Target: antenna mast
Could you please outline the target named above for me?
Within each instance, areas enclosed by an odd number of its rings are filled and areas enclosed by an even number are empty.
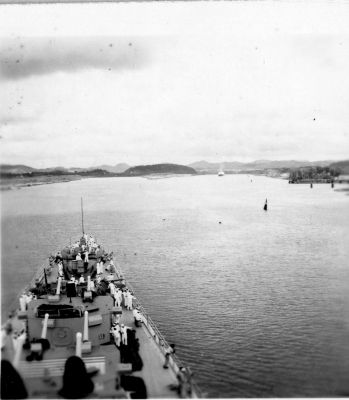
[[[82,231],[83,235],[85,233],[84,230],[84,220],[83,216],[84,218],[83,211],[83,199],[81,196],[81,207],[82,223]]]

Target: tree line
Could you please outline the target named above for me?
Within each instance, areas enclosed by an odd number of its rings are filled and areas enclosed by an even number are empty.
[[[304,167],[291,170],[289,174],[289,181],[294,182],[305,180],[328,180],[332,181],[336,177],[340,175],[341,171],[339,168],[335,168],[327,166],[325,167],[315,166],[317,167]]]

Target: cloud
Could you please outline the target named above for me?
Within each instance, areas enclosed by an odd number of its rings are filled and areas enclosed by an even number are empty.
[[[0,115],[0,126],[3,125],[14,125],[26,123],[36,120],[36,118],[35,117],[17,116],[7,116],[1,117]]]
[[[97,69],[109,71],[113,71],[117,69],[138,69],[147,64],[148,58],[148,53],[140,39],[135,38],[85,37],[83,38],[76,37],[72,38],[39,38],[13,39],[3,40],[0,49],[0,74],[4,79],[13,80],[23,79],[32,76],[49,74],[57,72],[73,72],[86,69]]]

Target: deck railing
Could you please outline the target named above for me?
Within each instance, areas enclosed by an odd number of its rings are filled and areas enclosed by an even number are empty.
[[[137,297],[133,301],[133,305],[136,306],[141,313],[144,318],[144,324],[155,342],[165,358],[166,350],[170,347],[166,339],[152,319]],[[183,372],[187,381],[190,385],[190,389],[188,395],[193,398],[204,397],[200,389],[196,383],[192,379],[192,373],[189,367],[185,366],[185,365],[176,354],[170,354],[169,359],[169,365],[176,375],[178,374],[181,368],[185,368]],[[136,293],[132,285],[124,278],[127,288],[129,289],[134,293]],[[119,274],[124,277],[123,271],[118,265],[116,268]]]

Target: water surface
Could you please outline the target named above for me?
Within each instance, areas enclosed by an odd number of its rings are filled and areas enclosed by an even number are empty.
[[[191,366],[197,381],[209,397],[246,397],[341,396],[349,394],[349,267],[348,263],[349,213],[349,196],[332,190],[329,185],[290,185],[283,180],[243,175],[227,175],[221,178],[216,176],[178,177],[167,179],[121,178],[102,178],[25,188],[2,193],[2,310],[8,310],[17,294],[49,253],[79,237],[81,231],[80,196],[84,198],[85,230],[92,233],[106,248],[114,250],[118,262],[135,288],[138,296],[170,343],[176,343],[178,356]],[[262,210],[266,196],[269,204],[268,213]]]

